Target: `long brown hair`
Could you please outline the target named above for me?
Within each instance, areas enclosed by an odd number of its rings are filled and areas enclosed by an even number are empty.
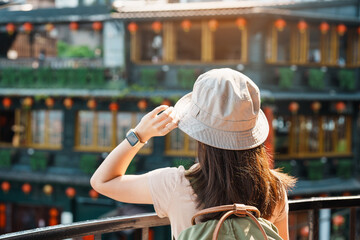
[[[199,142],[198,145],[198,156],[199,164],[189,170],[185,175],[189,180],[192,187],[196,195],[197,208],[201,209],[216,206],[237,203],[241,203],[257,207],[263,218],[269,219],[274,211],[276,204],[284,198],[284,193],[283,188],[287,189],[295,184],[295,179],[285,174],[275,171],[271,171],[269,167],[269,156],[263,144],[250,150],[226,150],[213,147]],[[209,214],[202,219],[203,221],[220,218],[221,214]]]

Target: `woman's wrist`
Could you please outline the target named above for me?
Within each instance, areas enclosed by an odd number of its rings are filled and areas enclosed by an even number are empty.
[[[145,132],[139,127],[137,125],[134,130],[139,139],[140,143],[146,144],[145,143],[152,137],[147,137]]]

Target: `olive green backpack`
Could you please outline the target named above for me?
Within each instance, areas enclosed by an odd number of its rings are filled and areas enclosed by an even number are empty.
[[[259,217],[260,213],[256,207],[251,206],[247,206],[243,204],[235,204],[231,205],[226,205],[204,209],[195,214],[192,219],[192,226],[182,231],[177,240],[214,240],[218,239],[223,240],[240,240],[244,239],[259,240],[265,239],[268,240],[282,240],[278,233],[277,229],[271,222]],[[195,220],[198,216],[211,213],[215,213],[217,212],[227,212],[218,220],[209,220],[203,223],[195,224]],[[233,214],[239,217],[236,218],[225,219]]]

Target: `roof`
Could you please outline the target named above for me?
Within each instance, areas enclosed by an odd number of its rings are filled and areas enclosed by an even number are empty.
[[[65,8],[51,8],[37,9],[29,11],[9,11],[5,9],[0,9],[0,23],[8,23],[10,22],[15,23],[30,22],[34,23],[53,22],[58,22],[81,21],[101,21],[106,20],[110,18],[110,9],[106,6],[93,6],[89,7]]]
[[[197,18],[202,17],[233,17],[241,15],[265,15],[278,17],[279,16],[286,16],[290,18],[302,18],[335,21],[351,22],[358,23],[360,22],[359,18],[353,17],[340,16],[331,14],[315,13],[300,9],[305,9],[313,4],[324,7],[337,6],[340,4],[353,4],[354,0],[346,0],[340,1],[336,0],[323,2],[321,0],[321,6],[318,0],[309,0],[304,2],[294,1],[241,1],[219,2],[204,2],[163,4],[159,3],[143,2],[139,5],[139,1],[129,1],[118,7],[116,13],[112,13],[113,18],[118,19],[136,21],[155,19]]]

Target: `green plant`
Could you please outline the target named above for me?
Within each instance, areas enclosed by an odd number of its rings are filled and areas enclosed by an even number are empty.
[[[282,172],[287,173],[291,175],[293,171],[293,168],[290,162],[291,161],[277,161],[276,163],[276,167],[281,169]]]
[[[140,82],[142,86],[147,87],[155,87],[158,83],[158,79],[159,71],[156,69],[141,69],[140,72]]]
[[[189,169],[194,163],[194,159],[192,158],[175,158],[172,162],[172,166],[175,167],[183,166],[185,169]]]
[[[308,73],[308,82],[309,86],[313,89],[322,89],[325,87],[324,76],[325,78],[325,73],[322,71],[318,69],[310,69]]]
[[[11,165],[11,154],[10,150],[3,150],[1,151],[0,152],[0,168],[9,168]]]
[[[352,173],[352,160],[350,159],[343,159],[338,161],[337,172],[337,176],[341,178],[348,179],[351,177]]]
[[[46,168],[48,164],[48,154],[44,152],[36,152],[30,156],[30,164],[33,171],[40,170],[46,170]]]
[[[70,58],[77,57],[81,58],[82,57],[87,58],[91,58],[95,57],[94,51],[92,50],[87,46],[82,45],[80,46],[73,46],[62,41],[58,41],[57,43],[57,47],[58,57],[63,58]]]
[[[308,179],[311,180],[321,180],[323,177],[323,172],[324,164],[320,159],[318,160],[314,160],[308,161],[307,171],[308,175]]]
[[[80,157],[80,168],[83,172],[87,174],[91,174],[95,171],[97,163],[97,156],[95,155],[89,154],[85,154]]]
[[[195,75],[195,70],[193,69],[179,69],[177,73],[177,81],[180,87],[184,89],[190,89],[192,88],[195,81],[196,80]]]
[[[294,75],[294,71],[289,68],[282,67],[284,68],[278,68],[279,78],[279,87],[283,89],[288,89],[292,87],[293,83]]]
[[[355,90],[356,86],[356,82],[355,75],[354,71],[350,70],[342,69],[338,72],[339,85],[341,89],[346,90],[351,90],[349,91]]]

